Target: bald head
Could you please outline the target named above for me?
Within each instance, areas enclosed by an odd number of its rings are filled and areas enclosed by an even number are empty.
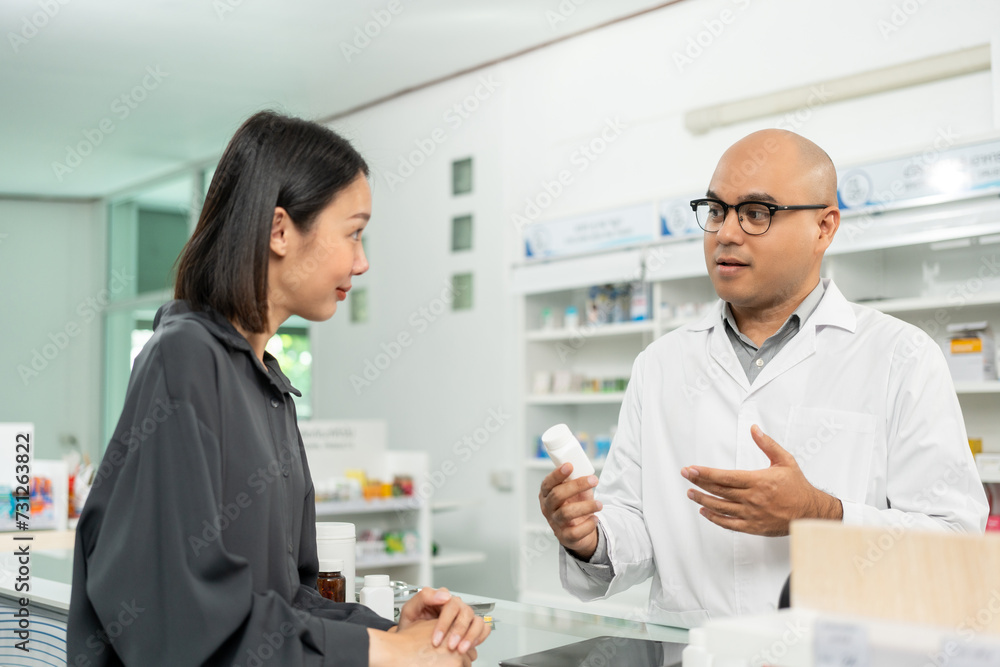
[[[706,265],[717,294],[730,305],[742,332],[744,324],[757,318],[772,334],[820,281],[822,260],[838,229],[840,212],[837,204],[836,171],[828,155],[814,143],[795,133],[775,128],[750,134],[731,146],[720,159],[709,185],[707,196],[729,205],[719,226],[703,236]],[[747,228],[743,217],[727,213],[736,205],[754,201],[775,205],[769,225],[763,232]]]
[[[755,181],[754,176],[762,171],[777,172],[793,186],[812,199],[807,203],[837,206],[837,179],[835,167],[829,155],[815,143],[793,132],[780,129],[765,129],[753,133],[737,141],[722,155],[712,181],[721,177],[738,187],[741,180],[749,184]]]

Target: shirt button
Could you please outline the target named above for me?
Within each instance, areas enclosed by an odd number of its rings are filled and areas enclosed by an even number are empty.
[[[756,366],[759,368],[763,366],[765,364],[764,363],[763,359],[758,358],[755,362]]]
[[[276,408],[279,407],[280,403],[277,399],[273,398],[272,397],[271,402],[272,407]]]
[[[290,474],[290,466],[287,464],[282,464],[281,470],[284,477],[288,477]]]
[[[287,547],[289,553],[291,554],[294,552],[294,548],[292,542],[288,542]]]

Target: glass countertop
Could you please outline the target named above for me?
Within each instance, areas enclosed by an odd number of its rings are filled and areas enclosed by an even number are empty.
[[[494,629],[485,643],[479,647],[479,656],[474,664],[478,666],[497,665],[500,660],[545,650],[600,636],[626,637],[671,642],[687,642],[688,630],[543,606],[476,596],[468,596],[477,602],[492,601],[495,607],[489,614],[494,619]],[[56,610],[68,610],[69,590],[72,574],[72,549],[36,550],[32,554],[31,572],[33,587],[32,602]],[[7,561],[13,554],[3,552],[0,556],[0,588],[10,595],[12,577],[17,568]],[[679,654],[673,661],[680,661]]]

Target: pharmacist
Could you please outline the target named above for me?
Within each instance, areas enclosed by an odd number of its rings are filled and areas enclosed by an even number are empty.
[[[607,597],[653,577],[649,603],[650,621],[692,628],[711,617],[764,612],[774,608],[789,569],[789,521],[802,518],[833,519],[847,524],[983,532],[989,507],[968,446],[963,417],[940,347],[917,328],[872,309],[848,302],[831,279],[820,279],[821,261],[839,226],[835,168],[825,151],[791,131],[763,130],[738,141],[722,155],[704,198],[691,203],[704,234],[706,266],[720,301],[704,319],[659,338],[637,357],[622,407],[617,434],[598,486],[596,477],[567,481],[568,470],[558,469],[544,479],[539,496],[541,508],[562,547],[559,564],[563,586],[583,601]]]

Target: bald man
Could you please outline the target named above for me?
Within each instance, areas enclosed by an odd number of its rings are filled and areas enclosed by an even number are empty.
[[[708,618],[773,610],[789,570],[788,523],[801,518],[827,519],[847,524],[983,532],[989,508],[968,445],[960,408],[941,349],[917,328],[872,309],[848,302],[830,279],[820,279],[821,262],[839,227],[835,167],[826,153],[811,141],[786,130],[764,130],[745,137],[724,152],[704,198],[691,202],[703,235],[707,270],[720,300],[706,317],[656,340],[636,359],[620,415],[617,434],[601,477],[569,480],[569,463],[545,477],[538,496],[541,508],[561,546],[560,570],[563,586],[582,600],[606,598],[653,576],[648,611],[652,622],[694,628]]]

